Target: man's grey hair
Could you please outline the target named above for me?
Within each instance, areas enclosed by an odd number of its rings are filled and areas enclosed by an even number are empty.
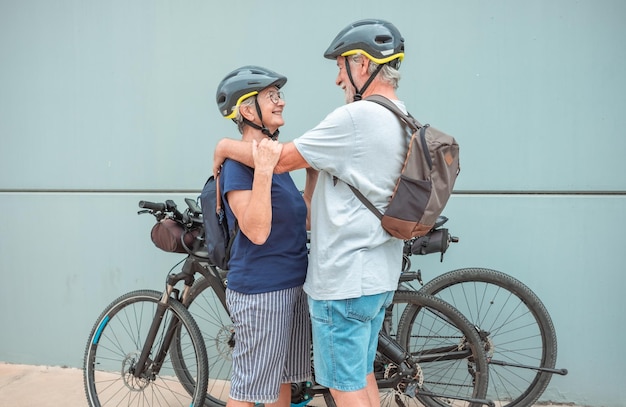
[[[382,81],[387,83],[391,85],[395,89],[397,89],[400,78],[401,80],[401,75],[399,71],[388,64],[384,64],[381,70],[377,75]],[[370,59],[370,63],[368,67],[368,73],[371,75],[378,67],[380,65],[371,60]],[[361,58],[365,58],[365,56],[361,54],[356,54],[351,56],[351,60],[356,63],[361,62]]]
[[[241,105],[242,106],[254,106],[255,101],[257,96],[253,94],[253,96],[247,98],[243,101],[242,101],[238,107],[236,107],[236,112],[235,121],[238,127],[239,132],[243,135],[243,130],[245,124],[243,120],[244,119],[240,112]]]

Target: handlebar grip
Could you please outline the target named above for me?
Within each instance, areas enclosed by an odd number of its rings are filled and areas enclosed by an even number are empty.
[[[140,208],[143,208],[155,211],[159,211],[163,212],[166,208],[164,203],[157,203],[146,201],[141,200],[138,204]]]
[[[188,207],[194,214],[198,214],[202,213],[201,209],[195,201],[189,198],[185,198],[185,202],[186,202]]]

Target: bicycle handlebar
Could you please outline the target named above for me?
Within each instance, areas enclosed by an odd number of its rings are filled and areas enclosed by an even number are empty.
[[[138,206],[143,209],[148,209],[154,211],[158,211],[163,212],[167,211],[164,203],[156,203],[148,201],[140,200]]]
[[[139,214],[146,213],[151,213],[159,220],[166,217],[170,217],[178,222],[186,224],[189,223],[202,223],[201,210],[194,200],[187,198],[185,198],[188,208],[183,214],[177,208],[176,203],[172,200],[167,200],[163,203],[152,202],[143,200],[139,201],[138,206],[144,210],[139,212]]]
[[[459,241],[458,237],[450,235],[448,229],[442,227],[448,218],[441,216],[437,220],[433,228],[427,235],[417,238],[413,238],[405,241],[403,254],[406,259],[412,255],[424,255],[434,253],[441,253],[441,261],[443,260],[443,256],[451,243],[455,243]],[[139,207],[146,210],[138,213],[151,213],[156,216],[159,220],[168,216],[167,213],[171,213],[171,218],[184,224],[198,223],[202,224],[201,211],[195,200],[184,198],[188,208],[184,214],[178,211],[176,203],[172,200],[167,200],[163,203],[159,203],[142,200],[138,203]]]

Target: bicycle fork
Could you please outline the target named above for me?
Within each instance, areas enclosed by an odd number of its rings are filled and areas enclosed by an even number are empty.
[[[148,379],[152,380],[159,372],[169,348],[175,333],[180,324],[179,320],[174,314],[170,321],[165,335],[154,360],[148,361],[158,332],[166,312],[168,308],[172,293],[177,292],[174,287],[181,280],[185,280],[185,286],[182,296],[184,298],[193,283],[194,276],[184,269],[181,273],[168,276],[166,287],[157,305],[157,309],[144,343],[143,347],[134,369],[133,376],[138,378],[147,376],[145,372],[149,373]]]

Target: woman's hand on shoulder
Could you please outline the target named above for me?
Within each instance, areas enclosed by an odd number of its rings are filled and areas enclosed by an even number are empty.
[[[253,155],[255,171],[264,171],[273,173],[275,167],[279,160],[283,145],[277,141],[265,138],[260,141],[253,140],[252,147],[252,155]]]

